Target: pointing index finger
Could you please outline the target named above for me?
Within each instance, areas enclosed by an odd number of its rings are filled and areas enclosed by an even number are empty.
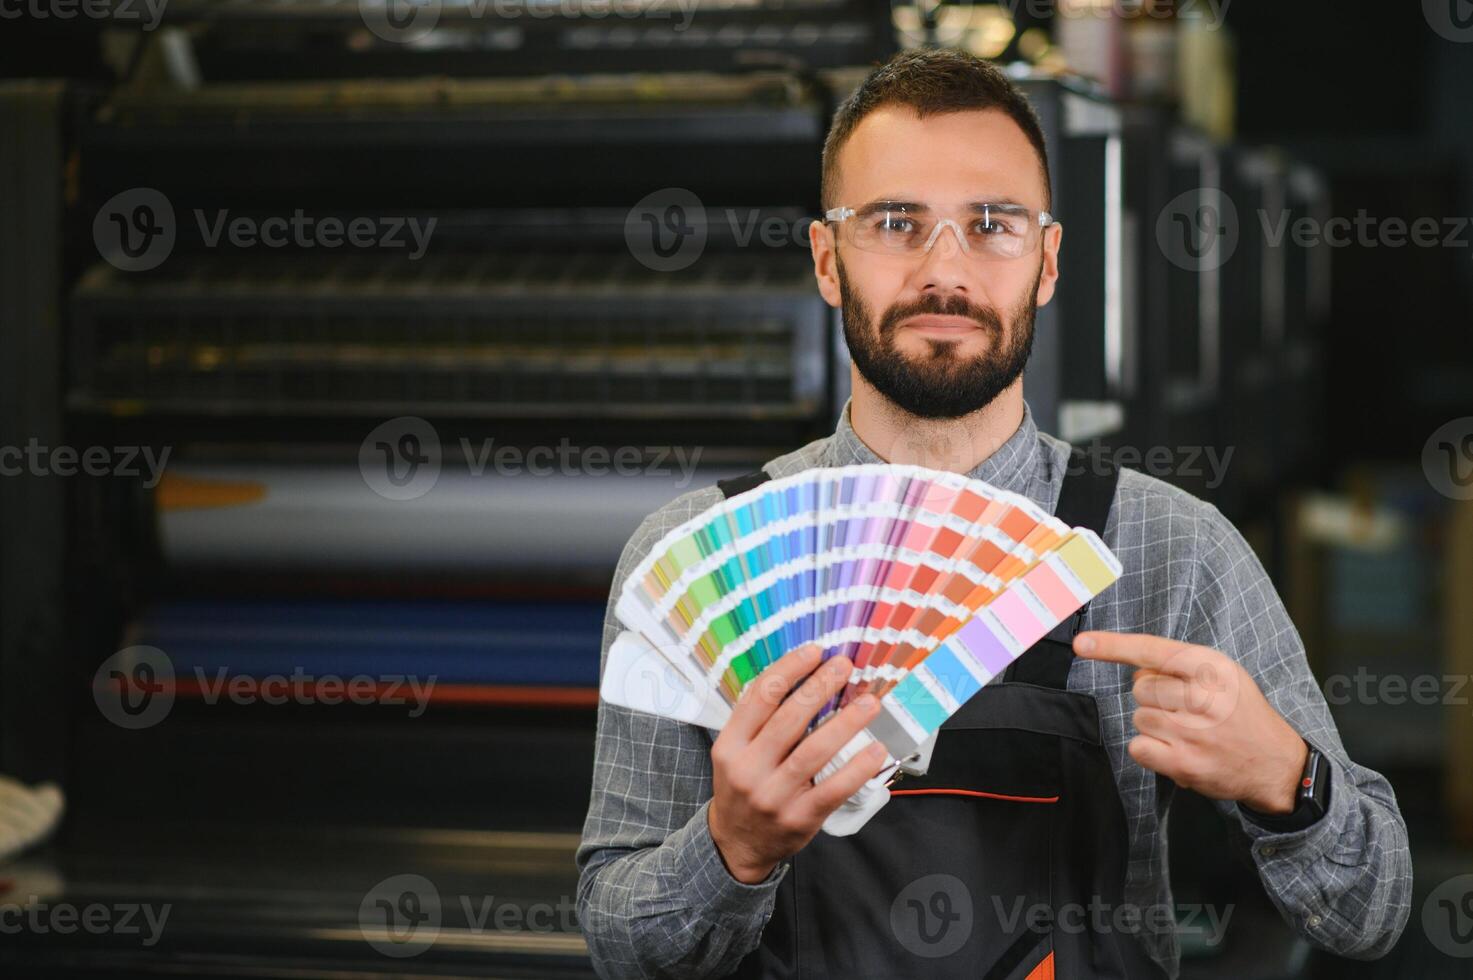
[[[1077,655],[1090,659],[1148,669],[1171,675],[1190,678],[1210,659],[1206,649],[1169,638],[1144,634],[1132,634],[1103,631],[1087,631],[1076,636],[1073,645]]]

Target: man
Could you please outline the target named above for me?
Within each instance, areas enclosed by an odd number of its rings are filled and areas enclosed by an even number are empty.
[[[808,735],[813,708],[845,685],[852,664],[806,648],[768,668],[774,683],[750,686],[721,734],[601,703],[592,800],[578,857],[580,919],[595,964],[604,977],[830,976],[1145,977],[1177,975],[1164,823],[1176,786],[1208,796],[1246,832],[1263,885],[1288,922],[1313,943],[1344,956],[1379,957],[1394,944],[1408,917],[1411,876],[1406,831],[1388,782],[1348,758],[1279,597],[1242,538],[1214,507],[1135,471],[1075,474],[1068,445],[1036,429],[1021,388],[1037,311],[1057,287],[1062,227],[1050,218],[1048,159],[1037,119],[1021,95],[994,67],[962,53],[903,53],[875,72],[837,113],[823,153],[824,220],[809,231],[819,291],[841,313],[853,367],[853,394],[834,435],[765,464],[764,476],[780,477],[812,467],[891,461],[955,470],[1026,496],[1070,522],[1093,524],[1125,566],[1122,578],[1086,608],[1083,633],[1067,623],[959,710],[941,731],[928,773],[896,782],[892,800],[854,837],[818,834],[822,821],[887,760],[863,755],[817,785],[810,779],[877,710],[859,699]],[[666,531],[722,499],[714,487],[688,494],[647,518],[626,547],[612,590]],[[604,653],[621,627],[609,612]]]

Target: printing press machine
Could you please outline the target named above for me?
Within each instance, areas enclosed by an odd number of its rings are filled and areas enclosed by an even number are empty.
[[[815,290],[803,234],[755,247],[744,236],[757,220],[797,230],[818,210],[818,154],[833,106],[896,41],[872,3],[724,4],[703,12],[703,34],[547,20],[469,26],[440,45],[341,43],[338,5],[176,4],[203,28],[192,42],[205,85],[5,86],[4,138],[27,149],[0,178],[7,250],[26,262],[0,271],[0,304],[25,330],[0,336],[1,444],[142,447],[169,460],[162,478],[25,476],[0,482],[0,772],[65,783],[68,817],[56,841],[5,871],[9,891],[75,904],[167,903],[168,927],[152,946],[133,936],[25,932],[0,944],[0,973],[30,976],[592,976],[584,945],[566,911],[577,896],[573,853],[589,796],[599,645],[610,576],[625,539],[661,503],[829,432],[848,389],[841,330]],[[1193,351],[1178,356],[1172,318],[1209,279],[1162,266],[1149,221],[1162,188],[1140,176],[1168,155],[1131,152],[1145,135],[1088,84],[1019,72],[1049,138],[1071,287],[1042,312],[1027,390],[1042,427],[1078,441],[1216,438],[1219,333],[1204,312]],[[396,216],[436,225],[422,258],[400,249],[249,248],[211,242],[197,214],[268,218],[302,209],[315,217]],[[161,215],[166,200],[174,242],[158,265],[133,271],[127,254],[100,254],[99,222],[140,229]],[[223,680],[308,677],[291,703],[233,703]],[[528,462],[541,446],[581,461],[552,477],[484,470],[498,447]],[[704,245],[686,266],[669,267],[660,224],[699,216]],[[337,703],[310,678],[375,677],[373,704]],[[398,929],[433,906],[440,916],[432,944]],[[161,671],[173,672],[169,699],[136,698]],[[397,493],[421,465],[439,474],[419,493]],[[1163,404],[1149,401],[1162,375],[1187,378]],[[487,903],[512,909],[511,927],[487,928]],[[638,458],[636,477],[608,472],[619,450]],[[405,704],[411,679],[434,682],[427,701]],[[1199,142],[1178,170],[1218,159]]]
[[[5,138],[28,151],[3,178],[8,252],[27,262],[5,273],[7,316],[36,328],[4,340],[5,444],[141,447],[168,461],[162,475],[0,480],[0,772],[66,785],[68,817],[54,843],[5,868],[0,890],[78,906],[169,908],[160,936],[26,930],[0,944],[0,975],[591,977],[576,919],[575,847],[590,793],[599,650],[610,577],[624,543],[644,516],[685,490],[738,473],[831,429],[837,398],[832,315],[813,288],[807,251],[791,241],[740,248],[749,217],[795,227],[817,208],[817,160],[833,97],[812,72],[756,63],[729,42],[771,25],[821,63],[862,65],[882,56],[865,4],[811,4],[809,32],[798,4],[711,9],[674,53],[655,36],[619,40],[630,25],[527,18],[522,49],[434,57],[413,44],[325,45],[342,10],[271,12],[271,4],[177,5],[200,23],[191,49],[206,85],[7,86]],[[427,249],[250,247],[210,238],[211,220],[295,215],[378,217],[436,223]],[[665,188],[684,188],[709,215],[703,247],[677,275],[631,243],[640,198],[663,220]],[[173,244],[146,270],[152,238],[111,254],[94,226],[117,222],[126,234],[167,226]],[[585,70],[548,75],[548,51],[583,42],[560,63]]]

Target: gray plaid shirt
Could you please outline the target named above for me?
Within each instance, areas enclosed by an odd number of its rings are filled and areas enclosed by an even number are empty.
[[[1306,831],[1274,834],[1243,818],[1235,803],[1219,803],[1221,811],[1241,823],[1266,890],[1287,920],[1312,942],[1342,956],[1373,957],[1392,947],[1409,915],[1412,875],[1406,830],[1388,781],[1349,759],[1306,660],[1302,643],[1263,567],[1235,528],[1210,504],[1136,471],[1124,469],[1103,538],[1125,566],[1122,578],[1089,605],[1084,628],[1160,635],[1221,650],[1246,667],[1279,714],[1332,761],[1330,813]],[[742,884],[729,875],[708,833],[707,810],[712,792],[710,731],[601,702],[590,807],[578,851],[580,920],[594,963],[603,977],[720,977],[758,944],[788,863],[757,885]],[[1172,907],[1164,827],[1173,785],[1135,763],[1125,751],[1133,732],[1132,671],[1119,665],[1075,659],[1067,686],[1094,695],[1130,833],[1126,902],[1143,909]],[[970,476],[1027,496],[1051,513],[1057,502],[1070,446],[1038,430],[1026,405],[1022,425]],[[720,491],[713,486],[688,493],[646,518],[627,544],[616,572],[603,637],[603,654],[621,629],[612,608],[628,572],[667,531],[721,500]],[[835,433],[764,466],[774,478],[816,467],[882,462],[853,432],[846,407]],[[1176,977],[1179,953],[1173,933],[1142,929],[1141,938],[1170,975]]]

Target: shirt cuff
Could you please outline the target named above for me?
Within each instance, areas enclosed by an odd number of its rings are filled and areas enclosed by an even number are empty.
[[[710,833],[708,815],[710,804],[708,799],[679,833],[684,837],[677,846],[678,865],[692,909],[708,921],[719,921],[735,917],[764,923],[771,914],[778,886],[790,867],[789,861],[782,861],[761,883],[747,884],[736,879],[730,874]]]

